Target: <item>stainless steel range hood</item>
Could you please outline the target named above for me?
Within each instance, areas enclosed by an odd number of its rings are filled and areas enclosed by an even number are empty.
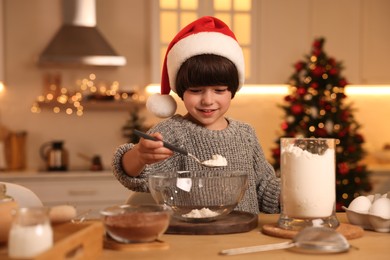
[[[63,0],[63,15],[64,23],[57,33],[39,57],[38,64],[44,66],[122,66],[126,64],[126,58],[117,54],[111,46],[99,31],[96,26],[96,4],[95,0]]]

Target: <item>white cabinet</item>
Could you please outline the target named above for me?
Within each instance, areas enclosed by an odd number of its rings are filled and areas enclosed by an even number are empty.
[[[361,83],[366,84],[389,84],[390,80],[390,68],[388,64],[390,57],[390,17],[389,13],[390,9],[390,1],[386,0],[377,0],[373,1],[369,0],[364,0],[362,8],[363,17],[362,18],[362,34],[361,32],[362,47],[361,56],[362,54],[361,65],[362,63],[361,72]]]
[[[381,164],[377,165],[372,165],[368,168],[371,173],[370,176],[370,180],[373,186],[373,190],[369,193],[371,194],[380,193],[380,194],[384,194],[388,192],[390,192],[390,164]]]
[[[105,207],[117,204],[124,204],[132,192],[120,184],[112,174],[111,172],[66,172],[60,173],[56,172],[50,173],[15,173],[11,172],[4,174],[0,174],[0,182],[9,182],[19,184],[32,190],[42,201],[44,205],[48,207],[58,205],[68,204],[76,207],[78,214],[89,212],[87,217],[99,217],[99,211]]]
[[[255,19],[254,37],[256,37],[256,57],[253,57],[255,71],[251,74],[255,76],[249,83],[279,84],[287,82],[294,71],[293,64],[311,52],[311,45],[315,38],[322,37],[326,39],[324,50],[331,57],[343,62],[344,68],[342,74],[351,84],[390,84],[390,69],[388,65],[390,58],[390,17],[388,13],[390,9],[390,0],[363,0],[359,1],[353,0],[328,1],[306,0],[289,1],[283,0],[262,0],[253,2]]]

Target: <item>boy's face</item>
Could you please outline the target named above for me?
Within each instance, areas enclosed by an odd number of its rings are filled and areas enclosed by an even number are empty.
[[[229,91],[227,86],[204,86],[200,87],[192,87],[186,90],[183,95],[183,101],[188,113],[186,116],[192,121],[207,128],[211,130],[221,130],[227,127],[227,122],[224,117],[225,114],[229,109],[232,97],[232,93]]]

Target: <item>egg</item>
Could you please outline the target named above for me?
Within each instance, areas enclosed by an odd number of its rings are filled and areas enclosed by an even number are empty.
[[[374,201],[370,209],[369,210],[369,214],[381,217],[385,219],[390,219],[390,198],[387,198],[383,197]]]
[[[371,205],[371,201],[368,197],[364,196],[358,196],[350,203],[348,209],[356,212],[363,213],[368,213],[369,210],[372,204]]]
[[[374,194],[372,194],[365,197],[369,198],[369,199],[371,202],[372,203],[383,195],[380,194],[378,193]]]

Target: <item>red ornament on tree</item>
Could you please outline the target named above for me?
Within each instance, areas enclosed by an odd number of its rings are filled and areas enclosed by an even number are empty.
[[[303,113],[303,106],[300,104],[295,104],[291,106],[291,110],[294,115],[298,115]]]
[[[298,73],[300,71],[305,67],[305,63],[301,61],[300,61],[295,64],[295,68]]]
[[[314,89],[318,89],[319,85],[318,82],[312,82],[310,85],[310,87]]]
[[[288,129],[288,125],[287,122],[283,122],[281,125],[281,129],[285,131],[286,130]]]
[[[329,74],[333,76],[338,74],[338,70],[335,68],[331,68],[328,72]]]
[[[339,86],[341,87],[345,87],[348,83],[346,79],[343,78],[339,80]]]
[[[305,88],[304,87],[300,87],[297,89],[297,93],[301,96],[304,96],[307,92]]]
[[[349,173],[349,168],[347,163],[343,162],[341,163],[339,163],[338,166],[339,172],[341,175],[345,175]]]
[[[312,74],[317,77],[323,76],[322,75],[324,72],[324,68],[320,66],[317,66],[313,69]]]

